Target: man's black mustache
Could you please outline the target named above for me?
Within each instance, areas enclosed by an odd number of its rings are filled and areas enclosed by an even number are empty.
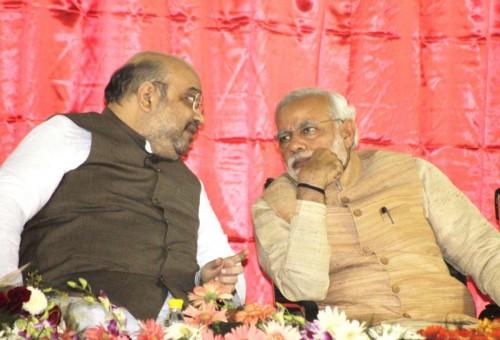
[[[191,130],[192,132],[194,128],[194,132],[198,132],[200,123],[198,123],[200,122],[195,120],[191,122],[190,122],[187,127],[187,129]]]

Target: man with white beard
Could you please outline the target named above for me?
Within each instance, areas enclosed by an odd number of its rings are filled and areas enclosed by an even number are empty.
[[[393,321],[403,323],[422,322],[475,322],[474,302],[467,287],[451,276],[444,260],[463,273],[471,275],[479,288],[495,301],[500,302],[500,235],[469,200],[432,164],[406,154],[373,150],[355,150],[359,136],[354,122],[355,110],[340,94],[310,88],[293,91],[280,102],[276,110],[277,142],[288,171],[272,182],[252,209],[260,264],[286,298],[293,301],[314,300],[320,307],[337,306],[351,318],[372,323]]]

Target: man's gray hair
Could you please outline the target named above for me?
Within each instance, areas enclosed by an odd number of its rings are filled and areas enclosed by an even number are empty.
[[[304,88],[292,91],[285,96],[279,103],[275,111],[275,118],[284,106],[288,104],[293,103],[307,97],[316,96],[321,96],[327,98],[330,104],[328,110],[333,119],[339,119],[343,121],[350,119],[355,121],[356,111],[355,107],[348,104],[346,99],[341,94],[330,92],[316,88]],[[356,127],[352,148],[357,147],[359,140],[358,131]],[[337,132],[339,126],[337,124]]]

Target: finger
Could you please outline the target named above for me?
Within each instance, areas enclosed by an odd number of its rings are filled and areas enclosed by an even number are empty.
[[[249,250],[244,250],[232,256],[226,257],[224,260],[224,266],[233,266],[239,263],[240,263],[247,258],[249,252],[247,251]]]
[[[201,276],[202,282],[207,282],[217,277],[220,273],[223,268],[224,262],[222,258],[217,259],[207,263],[201,270]]]
[[[220,275],[216,278],[218,278],[218,281],[224,284],[229,285],[227,284],[234,285],[238,282],[238,280],[237,276],[226,276]]]
[[[245,271],[244,270],[243,266],[239,265],[237,265],[230,267],[226,267],[222,269],[220,275],[223,276],[236,276],[241,274]]]
[[[207,263],[205,266],[208,270],[212,271],[216,270],[224,265],[224,259],[220,258],[218,258],[214,260]]]

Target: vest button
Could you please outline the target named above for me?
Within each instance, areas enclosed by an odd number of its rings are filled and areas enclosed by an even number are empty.
[[[408,313],[404,313],[401,315],[405,318],[406,318],[410,319],[411,317]]]
[[[400,291],[400,287],[396,284],[392,286],[392,291],[395,293],[399,293]]]
[[[350,199],[349,198],[344,196],[345,197],[341,197],[341,202],[344,203],[349,203],[350,201]]]
[[[389,259],[385,257],[381,257],[383,258],[380,258],[380,262],[385,265],[387,265],[389,263]]]
[[[365,254],[367,254],[371,253],[371,250],[369,246],[363,246],[363,247],[362,249]]]
[[[355,209],[353,212],[354,215],[358,217],[362,215],[362,211],[359,209]]]

